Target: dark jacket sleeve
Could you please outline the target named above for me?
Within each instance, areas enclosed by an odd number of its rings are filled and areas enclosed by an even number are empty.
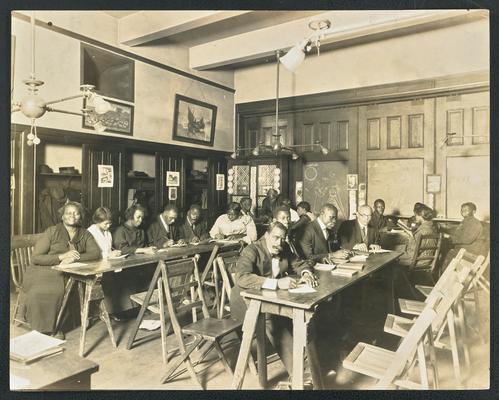
[[[84,261],[90,261],[97,260],[101,258],[101,251],[94,238],[88,231],[84,231],[84,236],[82,240],[84,241],[84,246],[85,250],[80,253],[80,257],[79,261],[83,262]]]
[[[153,222],[150,226],[147,231],[147,242],[149,246],[155,246],[159,248],[162,248],[168,239],[163,233],[163,232],[158,222]]]
[[[288,274],[292,272],[297,275],[301,275],[305,271],[313,272],[313,266],[315,265],[315,261],[311,259],[304,260],[294,253],[293,253],[287,244],[285,248],[285,253],[289,261],[289,264],[291,271],[288,271]]]
[[[236,282],[239,287],[243,289],[260,289],[267,278],[259,275],[259,271],[257,266],[258,260],[258,252],[256,248],[252,246],[247,246],[242,252],[236,264]]]
[[[330,254],[327,252],[316,254],[314,254],[315,246],[316,233],[313,229],[312,225],[310,223],[305,230],[303,235],[299,241],[300,247],[303,253],[304,258],[318,262]]]
[[[350,222],[350,220],[348,220],[343,222],[340,226],[338,230],[338,235],[341,246],[343,249],[352,250],[356,243],[352,243],[355,241],[353,236],[353,230],[355,225]]]
[[[472,243],[479,238],[482,231],[482,226],[479,220],[472,220],[470,221],[462,221],[451,234],[451,239],[452,243],[458,245],[462,244],[467,245]]]
[[[39,239],[35,244],[34,249],[32,255],[32,262],[37,265],[47,266],[56,265],[60,263],[59,258],[57,254],[48,254],[50,248],[51,242],[51,238],[54,232],[55,228],[54,226],[48,228]]]
[[[132,254],[140,247],[135,243],[129,243],[127,239],[125,229],[121,226],[116,229],[116,230],[113,236],[113,245],[116,250],[121,250],[122,254]]]

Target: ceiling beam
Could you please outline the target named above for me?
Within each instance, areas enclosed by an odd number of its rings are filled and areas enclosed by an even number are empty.
[[[414,16],[415,10],[401,11],[392,13],[380,13],[374,12],[368,17],[359,18],[352,13],[344,12],[328,12],[321,15],[331,18],[332,27],[325,39],[321,40],[321,50],[349,44],[356,44],[375,39],[383,39],[397,35],[414,33],[488,17],[488,12],[481,10],[425,10],[417,11],[418,15]],[[230,66],[244,65],[256,60],[262,61],[266,58],[275,56],[277,50],[287,51],[298,42],[307,37],[312,31],[308,29],[308,19],[301,19],[270,27],[225,38],[189,48],[190,68],[198,70],[205,70]]]
[[[135,46],[183,32],[216,23],[223,20],[239,16],[252,11],[184,11],[180,10],[175,12],[169,11],[141,11],[122,18],[118,20],[118,39],[120,43],[130,46]]]

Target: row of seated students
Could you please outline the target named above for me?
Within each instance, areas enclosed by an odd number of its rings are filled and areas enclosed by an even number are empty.
[[[91,261],[123,254],[154,253],[156,249],[186,242],[194,243],[208,239],[237,239],[248,244],[257,240],[256,226],[251,215],[251,206],[242,201],[243,207],[238,203],[230,203],[226,214],[219,216],[210,230],[201,218],[201,207],[192,204],[182,224],[176,224],[178,209],[173,205],[168,205],[146,231],[141,228],[145,215],[145,209],[139,205],[132,206],[126,212],[126,221],[111,234],[110,230],[112,218],[111,212],[103,207],[96,210],[93,216],[93,225],[86,230],[81,226],[83,211],[80,203],[68,202],[61,209],[61,223],[47,229],[35,246],[32,258],[33,265],[28,269],[24,280],[23,291],[26,317],[33,329],[48,333],[55,333],[55,322],[64,292],[64,277],[62,273],[42,266]],[[284,199],[280,206],[274,208],[273,219],[280,222],[289,230],[287,240],[300,258],[321,261],[325,256],[344,257],[347,250],[363,250],[379,246],[379,232],[385,220],[380,202],[376,201],[374,214],[370,206],[361,206],[357,212],[357,221],[345,221],[338,230],[335,229],[338,213],[334,205],[324,204],[317,218],[312,214],[308,202],[298,203],[294,222],[292,219],[288,200]],[[451,237],[456,244],[469,242],[469,233],[475,225],[473,215],[476,207],[467,203],[462,206],[467,213],[463,222]],[[415,221],[420,224],[414,235],[434,230],[433,211],[424,205],[415,212]],[[413,247],[410,241],[402,260],[411,260]],[[370,220],[377,221],[376,225],[370,224]]]

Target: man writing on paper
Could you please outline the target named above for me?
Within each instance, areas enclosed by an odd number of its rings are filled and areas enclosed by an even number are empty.
[[[317,286],[317,282],[312,272],[314,261],[303,261],[291,252],[286,242],[287,229],[282,223],[275,221],[270,223],[267,231],[262,238],[246,247],[242,252],[235,269],[235,286],[231,292],[230,303],[232,317],[243,322],[247,307],[239,292],[245,289],[268,289],[272,290],[294,288],[299,283],[304,283],[312,287]],[[292,352],[293,346],[292,323],[289,318],[275,315],[267,314],[266,327],[269,339],[281,358],[291,377],[292,371]],[[289,277],[288,272],[300,275],[298,280]]]
[[[165,248],[173,245],[177,242],[179,245],[186,244],[184,239],[179,238],[179,230],[175,223],[178,216],[178,208],[173,204],[167,204],[164,208],[164,210],[158,217],[149,227],[147,231],[147,237],[150,245],[156,246],[158,248]]]
[[[372,210],[370,206],[366,205],[362,205],[358,209],[356,214],[357,216],[356,220],[348,220],[343,222],[340,227],[338,233],[342,249],[357,250],[365,252],[372,250],[380,250],[380,236],[377,227],[373,226],[369,223],[372,215]]]

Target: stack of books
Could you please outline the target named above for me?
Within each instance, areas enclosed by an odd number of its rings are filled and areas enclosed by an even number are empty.
[[[345,262],[347,263],[340,264],[335,270],[331,271],[333,275],[346,277],[350,277],[354,276],[357,272],[362,271],[363,267],[364,267],[364,263],[356,262]]]
[[[37,360],[44,357],[62,352],[65,349],[61,346],[65,341],[46,335],[34,330],[25,334],[14,338],[10,340],[10,359],[26,364]]]

